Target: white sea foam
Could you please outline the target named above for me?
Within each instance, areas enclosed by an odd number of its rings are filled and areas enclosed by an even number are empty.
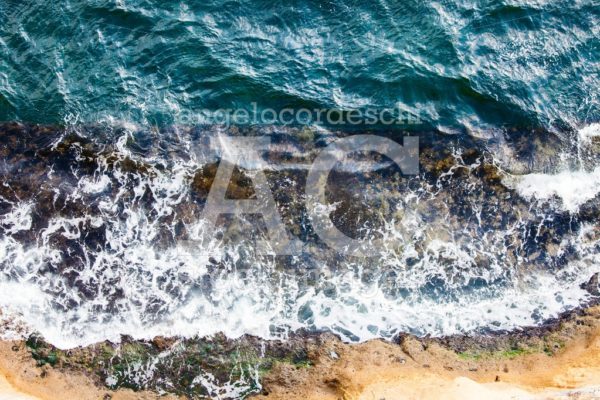
[[[97,178],[93,178],[83,177],[79,182],[81,190],[85,193],[99,193],[105,190],[110,184],[110,180],[107,176],[103,175]]]
[[[546,200],[560,199],[560,204],[563,209],[571,212],[575,212],[582,205],[596,196],[600,191],[600,167],[596,167],[593,171],[565,171],[554,174],[535,173],[507,179],[506,182],[512,182],[519,194],[524,197],[530,199]]]
[[[578,134],[580,141],[586,144],[587,144],[593,139],[591,138],[600,137],[600,123],[593,123],[591,124],[586,126],[578,130]]]
[[[5,226],[6,233],[10,235],[20,231],[27,230],[31,229],[32,219],[31,215],[32,207],[32,203],[20,203],[12,208],[10,212],[0,217],[0,225]]]
[[[97,302],[84,303],[72,310],[58,310],[51,305],[56,301],[38,286],[56,286],[62,290],[68,290],[60,282],[42,281],[35,284],[0,282],[0,304],[18,312],[33,329],[42,333],[47,340],[62,348],[91,344],[106,339],[118,342],[122,333],[141,339],[149,339],[156,336],[203,336],[221,332],[232,338],[251,333],[266,338],[281,337],[270,330],[270,326],[287,327],[290,331],[301,328],[334,330],[347,340],[365,340],[382,337],[390,338],[397,332],[406,331],[419,334],[446,335],[469,332],[478,328],[507,329],[531,325],[578,305],[590,295],[579,286],[592,274],[600,271],[600,256],[591,251],[593,243],[585,243],[583,232],[565,245],[578,245],[583,257],[557,274],[545,273],[532,275],[523,280],[514,280],[510,286],[497,292],[495,296],[465,295],[454,301],[437,301],[416,296],[405,299],[392,298],[380,284],[366,285],[356,267],[335,275],[321,275],[325,280],[315,287],[302,287],[296,278],[279,272],[272,264],[255,265],[244,277],[232,269],[214,279],[214,292],[207,294],[188,292],[188,296],[174,297],[165,292],[157,281],[167,276],[173,267],[180,265],[176,272],[192,279],[203,276],[208,257],[202,260],[193,252],[171,250],[160,253],[150,247],[139,246],[125,253],[122,263],[129,266],[128,270],[100,271],[93,265],[82,278],[98,286],[118,274],[125,292],[119,316],[108,320],[94,311]],[[432,259],[423,265],[424,271],[412,270],[398,276],[398,284],[418,287],[431,272],[440,273],[432,262],[441,253],[432,253]],[[150,302],[162,300],[170,312],[159,321],[153,321],[144,306]],[[19,248],[21,262],[39,263],[41,255]],[[453,248],[453,244],[436,242],[432,248]],[[336,288],[335,297],[323,290],[327,286]]]

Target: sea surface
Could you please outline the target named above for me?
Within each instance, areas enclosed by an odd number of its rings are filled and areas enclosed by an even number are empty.
[[[593,276],[600,271],[600,3],[596,0],[552,1],[200,1],[72,1],[53,2],[0,0],[0,309],[63,349],[127,335],[135,337],[251,334],[278,339],[300,329],[333,331],[349,342],[392,337],[402,332],[438,336],[514,329],[537,324],[594,299]],[[217,166],[217,155],[205,153],[208,141],[223,135],[268,137],[273,146],[263,152],[268,179],[287,230],[303,242],[302,254],[291,258],[259,253],[250,234],[215,235],[199,253],[195,246],[206,230],[201,210]],[[327,247],[311,229],[302,188],[311,160],[335,139],[361,133],[381,135],[401,143],[406,134],[421,138],[420,174],[405,177],[388,163],[369,173],[358,164],[337,170],[330,181],[331,199],[324,209],[349,235],[373,234],[384,241],[386,252],[377,258],[346,257]],[[218,124],[215,119],[223,109],[259,113],[266,110],[335,110],[345,115],[355,110],[391,110],[411,121],[399,124],[272,123]],[[242,178],[237,194],[251,194]],[[249,219],[238,225],[254,226],[256,221]]]

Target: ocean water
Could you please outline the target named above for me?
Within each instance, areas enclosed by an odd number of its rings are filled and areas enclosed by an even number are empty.
[[[600,268],[600,99],[600,5],[594,1],[322,1],[273,3],[258,1],[195,2],[110,1],[22,2],[0,1],[0,156],[0,309],[61,348],[131,337],[210,335],[221,331],[234,338],[247,333],[277,339],[301,328],[333,331],[349,342],[393,337],[400,332],[436,335],[515,329],[540,323],[595,298],[584,286]],[[206,153],[208,140],[222,135],[267,137],[273,143],[264,153],[264,167],[285,226],[304,243],[299,256],[282,258],[259,252],[251,234],[205,236],[207,222],[200,217],[217,155]],[[301,189],[312,160],[329,143],[347,135],[369,132],[397,140],[408,134],[421,138],[421,173],[405,177],[387,163],[370,174],[358,168],[339,168],[330,182],[331,200],[324,211],[352,235],[372,234],[384,241],[385,251],[377,258],[346,257],[325,246],[312,230]],[[225,126],[214,123],[220,110],[279,111],[288,108],[338,110],[388,109],[410,117],[411,124],[342,126],[326,123],[278,125],[272,123]],[[239,225],[251,228],[257,222],[247,217]]]
[[[281,3],[246,1],[208,1],[188,3],[171,1],[81,1],[53,2],[4,0],[0,5],[3,23],[0,29],[0,119],[42,123],[95,123],[102,120],[147,124],[173,124],[208,110],[272,107],[359,109],[370,106],[379,108],[399,106],[402,110],[418,115],[425,125],[449,132],[489,136],[502,135],[502,128],[542,128],[562,136],[599,120],[600,108],[598,101],[599,7],[595,0],[561,1],[320,1]]]

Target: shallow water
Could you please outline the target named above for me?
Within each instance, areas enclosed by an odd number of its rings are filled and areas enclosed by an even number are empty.
[[[345,233],[354,238],[371,237],[382,239],[383,250],[376,258],[345,256],[329,247],[316,232],[303,187],[310,164],[327,143],[344,134],[321,133],[309,141],[299,140],[300,130],[278,128],[253,130],[272,141],[263,153],[263,167],[286,231],[301,241],[301,251],[293,256],[279,256],[256,245],[265,234],[260,221],[250,215],[220,221],[221,234],[211,234],[201,213],[215,176],[218,157],[206,146],[208,139],[222,134],[221,127],[179,128],[158,132],[120,130],[106,134],[105,128],[81,127],[76,131],[49,127],[6,125],[0,138],[8,153],[2,168],[0,257],[2,261],[1,306],[18,314],[53,343],[66,347],[109,339],[117,341],[122,333],[135,337],[208,335],[223,331],[232,338],[248,333],[270,338],[283,337],[296,329],[332,330],[351,342],[405,333],[443,335],[486,330],[505,330],[538,323],[591,299],[591,294],[582,287],[599,269],[598,184],[574,197],[559,190],[552,196],[545,179],[583,187],[598,171],[556,175],[512,175],[500,169],[489,152],[481,152],[470,143],[428,133],[421,134],[420,174],[404,176],[393,163],[377,161],[373,171],[357,168],[374,161],[369,157],[340,165],[330,173],[325,214]],[[234,176],[227,195],[239,199],[251,197],[251,184],[244,172]]]

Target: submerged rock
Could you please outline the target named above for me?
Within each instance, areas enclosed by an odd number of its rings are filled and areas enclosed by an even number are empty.
[[[522,348],[513,343],[524,343],[536,328],[488,340],[485,335],[448,337],[448,333],[487,331],[488,335],[528,324],[542,324],[559,311],[577,306],[577,299],[567,303],[561,291],[580,287],[580,271],[592,271],[599,248],[597,197],[574,212],[562,210],[552,199],[527,199],[504,182],[507,174],[482,147],[427,133],[422,135],[419,176],[406,176],[393,163],[379,155],[355,154],[328,175],[324,213],[347,237],[384,239],[385,251],[379,257],[361,258],[343,255],[331,249],[315,231],[306,204],[305,188],[308,171],[319,150],[344,134],[308,132],[278,130],[230,132],[235,135],[269,134],[273,147],[264,151],[265,173],[279,213],[289,234],[303,242],[300,254],[294,257],[260,254],[254,244],[265,236],[260,218],[224,216],[224,227],[211,240],[212,248],[198,250],[203,228],[200,217],[220,162],[205,144],[216,131],[186,128],[171,136],[126,131],[118,142],[103,139],[101,130],[83,127],[79,133],[58,128],[9,125],[0,129],[0,137],[5,161],[0,167],[0,237],[7,245],[1,268],[6,283],[25,281],[40,291],[38,296],[20,304],[31,319],[51,321],[72,344],[89,332],[103,332],[97,326],[110,326],[119,332],[163,335],[174,319],[191,329],[207,329],[207,337],[190,339],[157,337],[152,341],[123,340],[64,352],[35,337],[28,342],[33,356],[42,364],[64,369],[93,370],[99,385],[171,392],[188,396],[242,395],[261,391],[263,375],[282,363],[289,385],[296,381],[293,371],[307,372],[316,362],[345,360],[338,348],[321,346],[321,342],[340,343],[317,332],[329,329],[348,342],[377,337],[392,339],[401,332],[444,339],[411,339],[400,359],[416,358],[432,343],[470,355],[502,351],[511,356],[535,347],[551,354],[560,342],[550,341]],[[226,194],[231,199],[253,199],[252,171],[238,165]],[[261,335],[282,337],[288,341],[266,341],[247,336],[232,341],[221,335],[211,336],[217,328],[239,335],[239,327],[248,322],[256,328],[258,317],[263,323]],[[592,294],[597,293],[597,278],[581,286]],[[304,327],[308,332],[289,335],[290,326]]]
[[[586,290],[587,291],[592,295],[596,296],[600,296],[600,273],[596,273],[585,283],[581,285],[581,288]]]

